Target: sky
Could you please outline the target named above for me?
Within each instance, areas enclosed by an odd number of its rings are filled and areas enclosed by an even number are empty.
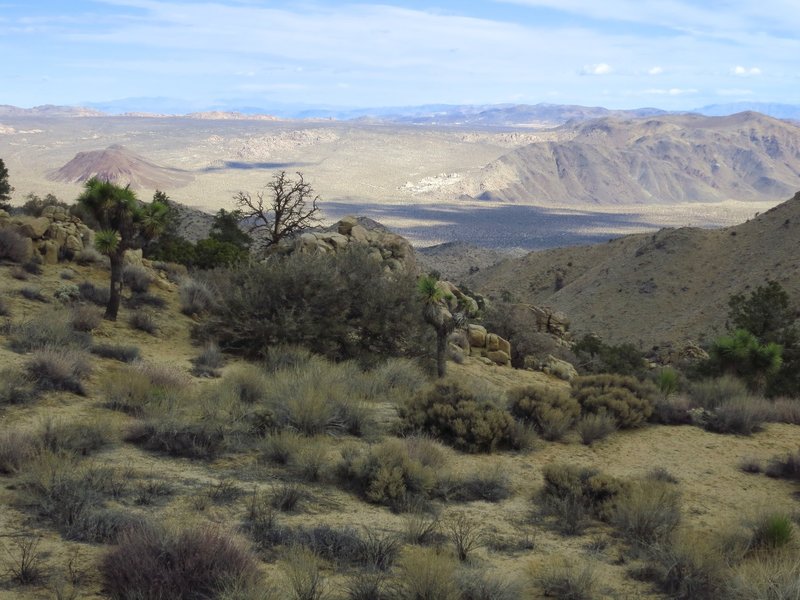
[[[242,106],[317,105],[352,107],[401,106],[441,103],[451,104],[550,103],[621,108],[656,107],[675,111],[739,101],[800,104],[800,13],[794,0],[387,0],[382,2],[215,0],[192,2],[181,0],[0,0],[0,103],[28,107],[45,104],[80,105],[132,98],[173,98],[188,111]]]

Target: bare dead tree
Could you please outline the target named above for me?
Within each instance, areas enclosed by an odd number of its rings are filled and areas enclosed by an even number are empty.
[[[294,180],[288,177],[285,171],[273,175],[272,180],[253,197],[249,192],[238,192],[234,197],[237,207],[241,211],[244,222],[249,224],[248,231],[265,249],[276,244],[286,237],[304,229],[314,226],[319,222],[317,204],[320,198],[309,184],[305,182],[302,173],[296,172],[298,179]]]

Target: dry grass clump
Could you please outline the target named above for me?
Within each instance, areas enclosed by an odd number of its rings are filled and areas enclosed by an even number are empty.
[[[0,317],[7,317],[11,316],[11,310],[9,301],[3,296],[0,296]]]
[[[203,349],[199,355],[192,360],[193,366],[191,373],[198,377],[220,377],[219,369],[223,367],[225,362],[224,357],[218,346],[212,342],[207,344]]]
[[[725,597],[724,592],[729,573],[723,553],[709,541],[707,536],[701,537],[680,532],[647,548],[646,556],[647,566],[639,575],[645,578],[654,581],[664,593],[677,600],[714,600]]]
[[[795,555],[788,554],[778,555],[762,555],[757,556],[736,568],[728,580],[725,591],[726,597],[732,600],[789,600],[800,598],[800,559]]]
[[[292,600],[321,600],[326,597],[328,591],[326,581],[319,564],[319,560],[313,552],[301,547],[295,547],[290,550],[279,565],[287,581]]]
[[[427,383],[428,377],[417,361],[405,358],[391,358],[374,367],[369,373],[368,382],[371,387],[367,393],[367,397],[373,399],[389,399],[396,402],[414,395],[422,390]]]
[[[61,391],[66,391],[81,395],[86,394],[83,382],[92,372],[92,365],[87,353],[80,350],[65,348],[46,347],[35,351],[25,363],[25,371],[28,377],[40,391],[54,390]]]
[[[628,484],[622,493],[617,494],[609,516],[609,521],[629,544],[639,548],[648,547],[670,537],[681,522],[680,493],[672,483],[650,478],[645,478]]]
[[[794,540],[795,534],[794,525],[790,516],[785,514],[773,512],[767,512],[760,515],[751,523],[749,528],[751,532],[749,543],[750,549],[754,551],[769,551],[778,549],[787,546]]]
[[[81,265],[87,265],[107,262],[108,258],[93,247],[91,246],[87,246],[77,253],[73,258],[74,261]]]
[[[18,353],[25,353],[47,347],[70,348],[87,348],[91,343],[91,335],[84,332],[78,332],[73,329],[69,312],[63,309],[58,310],[46,310],[38,313],[35,318],[22,323],[10,325],[8,335],[8,344],[11,350]]]
[[[234,583],[243,592],[256,586],[259,579],[257,561],[243,543],[218,529],[212,527],[190,528],[178,531],[148,526],[127,531],[121,538],[118,545],[102,558],[99,567],[105,591],[113,600],[194,600],[200,598],[217,598]]]
[[[693,404],[698,407],[709,410],[713,410],[737,398],[746,398],[751,395],[745,383],[739,379],[730,375],[726,375],[718,378],[706,379],[696,382],[690,387],[689,394]]]
[[[596,414],[590,413],[582,416],[576,423],[576,430],[583,444],[587,445],[591,445],[606,438],[617,430],[617,422],[615,418],[604,412]]]
[[[399,559],[396,572],[396,582],[393,597],[397,600],[460,600],[460,592],[455,580],[456,562],[450,557],[431,548],[413,547],[405,550]]]
[[[537,498],[542,516],[555,517],[555,526],[562,533],[568,535],[579,535],[585,530],[592,518],[608,519],[613,503],[625,489],[621,481],[592,469],[560,464],[550,464],[543,469],[544,485]]]
[[[223,427],[214,422],[186,420],[174,416],[167,418],[158,418],[138,423],[131,427],[125,439],[148,450],[163,453],[170,456],[198,459],[212,459],[220,455],[225,450],[226,433]]]
[[[483,527],[480,522],[473,518],[462,512],[455,512],[448,515],[441,520],[442,529],[445,534],[453,545],[455,554],[459,561],[465,562],[473,551],[481,547],[485,544],[485,533]]]
[[[149,312],[141,310],[137,310],[130,315],[129,322],[130,326],[138,330],[151,334],[155,334],[158,330],[158,324],[153,314]]]
[[[181,282],[179,289],[179,297],[181,312],[187,315],[200,315],[209,311],[216,304],[214,292],[206,283],[189,278],[184,278]]]
[[[185,374],[169,365],[140,361],[136,361],[117,370],[108,372],[102,382],[102,395],[105,399],[105,407],[117,410],[136,416],[143,416],[170,413],[189,386],[189,380]]]
[[[85,281],[78,285],[78,288],[81,299],[88,301],[99,306],[107,306],[110,296],[110,291],[108,287],[99,287],[88,281]]]
[[[572,381],[572,395],[578,400],[584,412],[597,414],[605,413],[613,417],[620,428],[630,428],[640,426],[651,416],[653,409],[653,404],[652,400],[653,392],[647,385],[630,376],[606,374],[578,377]]]
[[[800,449],[796,452],[790,453],[782,457],[776,457],[772,458],[766,468],[765,473],[771,477],[788,479],[800,481]]]
[[[41,288],[29,286],[25,286],[18,291],[25,299],[42,303],[47,303],[48,301],[46,297],[42,292]]]
[[[479,501],[492,502],[500,502],[512,496],[512,488],[510,478],[498,467],[477,471],[471,474],[451,479],[441,476],[435,494],[446,501],[465,502]]]
[[[503,449],[520,449],[526,446],[528,442],[524,428],[505,410],[490,401],[481,399],[465,388],[455,382],[439,382],[432,387],[418,394],[408,401],[399,405],[398,412],[406,430],[427,433],[460,450],[471,453],[486,452]]]
[[[323,437],[308,438],[291,431],[276,431],[266,437],[261,443],[262,459],[270,463],[287,467],[292,475],[305,481],[314,482],[319,480],[329,465],[327,440]]]
[[[102,323],[103,315],[101,311],[93,307],[84,305],[76,305],[71,310],[71,316],[70,320],[72,328],[77,331],[84,332],[90,332],[97,328]]]
[[[166,300],[160,296],[149,292],[137,292],[132,294],[129,298],[125,299],[125,306],[132,309],[139,309],[146,306],[157,310],[164,309],[167,305]]]
[[[129,264],[124,266],[123,271],[123,282],[133,293],[144,293],[148,291],[150,286],[154,281],[154,277],[150,270],[140,265]]]
[[[705,412],[700,419],[700,423],[708,430],[713,432],[727,434],[750,435],[762,429],[765,422],[770,420],[772,405],[767,399],[749,396],[735,397],[718,406],[714,410]]]
[[[526,386],[512,389],[508,392],[509,410],[514,417],[533,426],[544,439],[551,441],[560,441],[573,426],[581,413],[581,405],[567,393],[559,389],[549,388],[545,386]]]
[[[30,461],[34,458],[38,449],[35,436],[29,432],[5,428],[0,434],[0,474],[13,474],[18,472]]]
[[[119,344],[104,344],[93,344],[90,349],[90,353],[101,357],[115,360],[126,363],[131,363],[140,359],[140,352],[139,347]]]
[[[412,455],[408,443],[397,439],[388,439],[365,450],[361,449],[347,448],[342,451],[342,460],[338,467],[338,475],[343,484],[354,489],[361,497],[370,502],[384,504],[396,509],[407,507],[415,501],[426,501],[437,483],[437,472],[435,466],[425,457]]]
[[[27,260],[30,255],[31,245],[29,240],[8,228],[0,229],[0,259],[6,259],[14,262],[21,263]]]
[[[520,584],[507,576],[496,574],[480,568],[460,569],[456,574],[456,584],[460,593],[460,600],[519,600],[522,596]]]
[[[39,391],[31,379],[24,370],[13,368],[7,368],[0,371],[0,406],[9,405],[22,405],[27,404],[35,400],[39,395]]]
[[[44,577],[43,561],[45,554],[39,550],[40,536],[32,533],[23,531],[13,535],[9,535],[11,549],[5,545],[4,549],[7,556],[5,561],[9,575],[13,581],[21,585],[29,585],[39,583]]]
[[[37,434],[37,442],[40,447],[54,453],[72,452],[77,455],[87,455],[111,445],[115,442],[115,434],[114,429],[108,421],[103,419],[64,421],[47,418],[42,424]]]
[[[600,597],[597,578],[594,566],[590,562],[573,560],[561,557],[552,560],[538,567],[531,573],[534,585],[538,587],[546,597],[552,597],[561,600],[593,600]]]

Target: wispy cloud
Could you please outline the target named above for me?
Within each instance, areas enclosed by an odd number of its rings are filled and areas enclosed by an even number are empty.
[[[758,76],[762,74],[761,68],[755,67],[746,67],[738,65],[731,69],[731,74],[742,77]]]
[[[609,64],[605,63],[597,63],[599,64],[586,65],[582,68],[581,73],[583,75],[607,75],[613,73],[613,68]]]
[[[664,73],[664,71],[663,67],[659,66],[655,66],[648,69],[648,74],[653,76],[660,75]]]

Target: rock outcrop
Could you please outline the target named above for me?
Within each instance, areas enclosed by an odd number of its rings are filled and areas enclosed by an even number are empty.
[[[510,342],[496,334],[487,331],[485,327],[475,324],[469,324],[463,329],[457,331],[454,335],[455,341],[454,350],[459,351],[468,356],[487,359],[496,365],[511,366],[511,346]]]
[[[280,242],[274,251],[283,254],[290,254],[294,252],[311,253],[327,253],[340,251],[354,244],[360,244],[366,246],[371,257],[382,263],[386,271],[408,271],[412,272],[416,270],[416,262],[413,249],[406,239],[381,227],[368,227],[368,221],[353,216],[349,216],[342,219],[328,231],[308,231]]]
[[[70,215],[62,206],[48,206],[43,211],[40,217],[22,216],[11,216],[4,211],[0,211],[0,228],[8,228],[24,238],[30,240],[30,251],[28,259],[38,257],[46,264],[56,264],[60,258],[73,256],[88,247],[92,247],[94,242],[94,231],[84,224],[76,217]]]

